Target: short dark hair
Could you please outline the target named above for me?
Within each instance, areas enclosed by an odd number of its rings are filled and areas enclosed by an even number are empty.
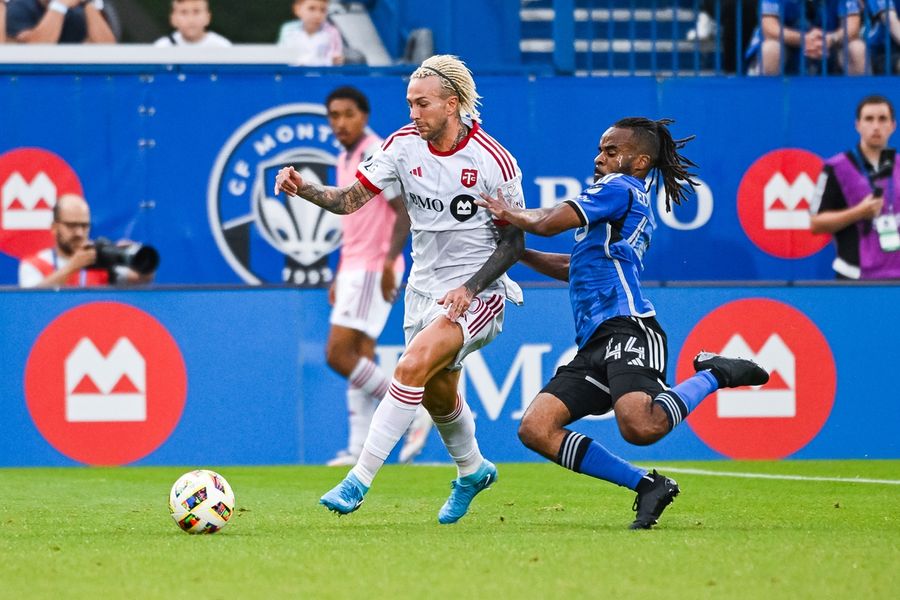
[[[858,103],[856,110],[856,120],[858,121],[861,117],[861,113],[864,106],[872,104],[884,104],[888,106],[890,116],[892,121],[895,121],[895,110],[893,104],[885,96],[874,94],[865,97]]]
[[[340,99],[347,99],[353,101],[357,106],[360,111],[366,114],[370,114],[370,107],[368,99],[363,92],[352,86],[343,86],[335,89],[329,94],[326,100],[326,107],[327,109],[333,100]]]

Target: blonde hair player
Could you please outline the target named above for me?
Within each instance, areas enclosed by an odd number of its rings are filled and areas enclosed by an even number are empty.
[[[407,346],[398,363],[388,391],[376,410],[360,458],[345,478],[319,501],[329,509],[343,515],[358,509],[380,468],[409,426],[420,403],[430,412],[444,444],[457,466],[458,475],[451,485],[451,495],[438,512],[439,523],[453,523],[465,515],[474,497],[497,480],[497,468],[481,454],[475,435],[475,423],[470,409],[457,390],[464,356],[488,344],[502,329],[505,300],[522,303],[521,289],[504,274],[524,252],[524,237],[521,231],[493,219],[488,211],[478,209],[474,198],[501,190],[515,205],[524,206],[520,171],[512,154],[482,129],[476,105],[479,98],[471,72],[459,58],[442,54],[425,60],[413,73],[406,92],[411,122],[393,133],[370,159],[360,164],[354,184],[338,188],[306,182],[292,166],[284,167],[276,177],[275,191],[298,195],[336,214],[354,213],[385,188],[399,181],[404,191],[404,201],[410,217],[414,260],[406,289],[404,328]]]

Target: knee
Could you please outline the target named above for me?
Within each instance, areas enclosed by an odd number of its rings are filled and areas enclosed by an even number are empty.
[[[534,420],[530,418],[526,415],[520,423],[518,430],[518,437],[522,444],[528,448],[536,451],[540,449],[541,445],[540,441],[543,433],[540,427],[538,427]]]
[[[400,359],[394,371],[394,378],[402,384],[412,386],[423,386],[426,384],[428,371],[430,365],[424,360],[420,356],[408,354],[404,354]]]
[[[650,445],[662,438],[667,432],[666,430],[653,423],[645,421],[625,420],[620,420],[618,424],[622,437],[629,443],[640,446]]]

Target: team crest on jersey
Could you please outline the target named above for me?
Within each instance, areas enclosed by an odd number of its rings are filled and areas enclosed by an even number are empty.
[[[466,195],[458,195],[450,202],[450,211],[453,217],[460,222],[464,222],[473,217],[476,213],[478,208],[472,196]]]
[[[328,124],[325,107],[318,104],[292,104],[275,107],[252,117],[234,132],[220,151],[209,180],[208,209],[210,225],[220,251],[237,275],[250,284],[273,283],[291,283],[305,287],[325,285],[334,279],[329,257],[341,244],[341,218],[299,198],[273,194],[276,173],[284,166],[293,166],[307,182],[334,185],[336,158],[341,149]]]
[[[478,177],[478,173],[476,169],[462,169],[460,181],[463,186],[470,188],[476,185]]]

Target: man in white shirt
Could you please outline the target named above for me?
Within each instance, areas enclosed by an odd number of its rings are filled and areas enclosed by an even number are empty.
[[[411,222],[413,264],[406,292],[404,325],[407,347],[399,361],[387,393],[378,407],[358,462],[341,483],[321,498],[320,503],[342,515],[358,509],[376,474],[410,424],[420,403],[427,408],[458,470],[449,499],[438,513],[440,524],[454,523],[465,515],[474,496],[497,480],[497,468],[482,456],[475,437],[475,423],[469,407],[457,391],[463,357],[490,342],[502,329],[505,298],[521,304],[521,289],[504,274],[524,252],[524,236],[520,231],[493,220],[487,211],[479,210],[474,200],[480,193],[502,189],[515,205],[524,206],[520,171],[513,156],[479,126],[478,96],[471,73],[457,57],[440,55],[427,59],[412,73],[407,93],[412,123],[395,132],[370,159],[360,164],[356,183],[338,189],[307,182],[290,166],[279,171],[274,191],[298,195],[338,215],[356,211],[390,184],[400,181]]]
[[[211,21],[211,13],[209,7],[208,0],[172,0],[172,6],[170,16],[170,22],[175,31],[158,39],[153,45],[157,47],[189,46],[200,47],[228,47],[232,45],[226,38],[214,32],[207,31]]]

